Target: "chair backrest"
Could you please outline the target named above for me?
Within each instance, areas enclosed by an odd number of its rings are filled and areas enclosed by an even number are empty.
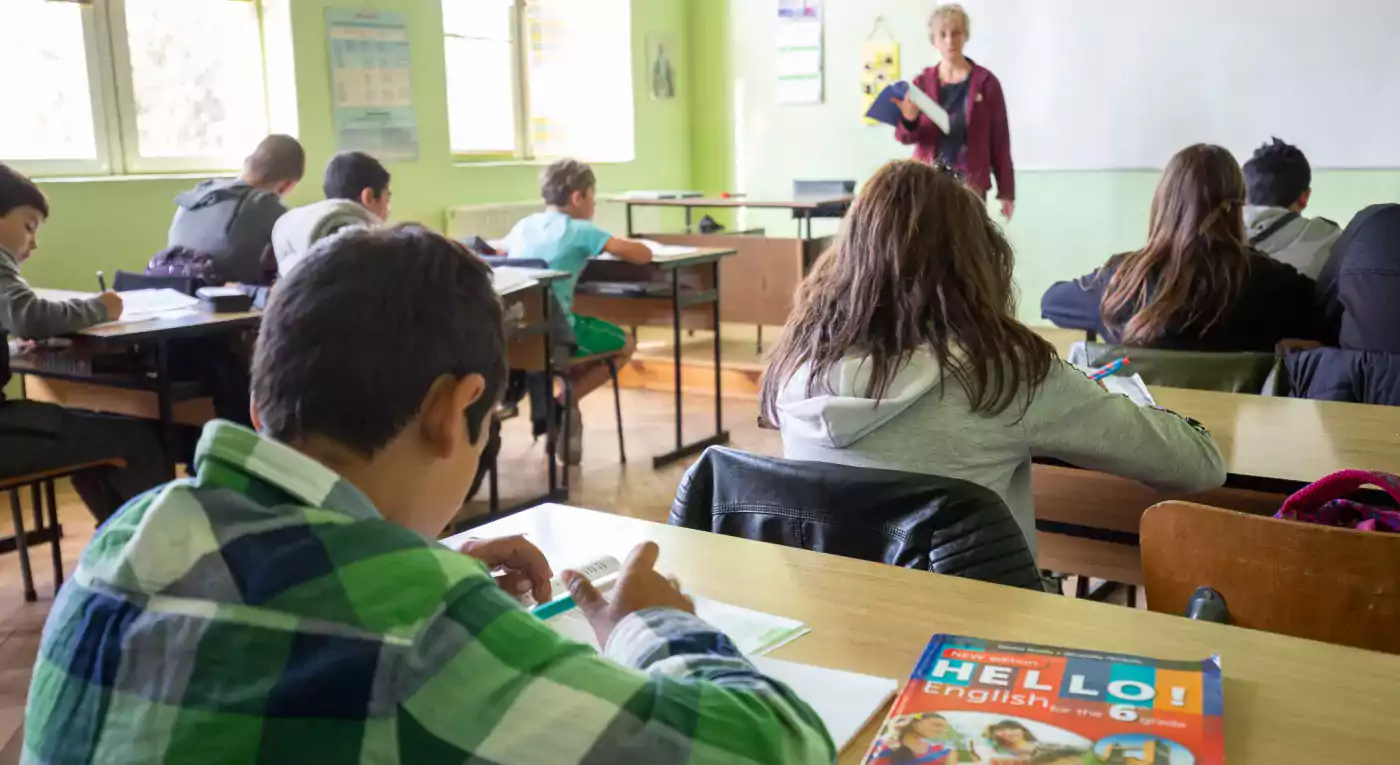
[[[1039,573],[1022,532],[1003,501],[992,490],[961,480],[903,472],[780,459],[712,446],[684,476],[671,509],[670,524],[877,562],[1033,589],[1042,589]]]
[[[1211,391],[1268,395],[1280,395],[1286,391],[1286,377],[1281,360],[1276,354],[1252,352],[1224,353],[1140,348],[1088,341],[1072,345],[1068,362],[1082,366],[1101,367],[1126,356],[1132,359],[1124,374],[1139,374],[1148,385]]]
[[[499,267],[531,268],[544,269],[548,268],[548,263],[542,259],[532,258],[512,258],[505,256],[479,255],[482,261],[494,268]]]
[[[1208,585],[1224,597],[1233,625],[1385,652],[1400,653],[1400,535],[1358,531],[1281,520],[1183,502],[1165,502],[1149,509],[1143,517],[1140,532],[1142,565],[1149,607],[1156,612],[1183,614],[1194,589]]]
[[[171,289],[193,297],[197,289],[196,280],[192,277],[153,275],[117,270],[114,276],[113,289],[117,292],[123,292],[146,289]]]

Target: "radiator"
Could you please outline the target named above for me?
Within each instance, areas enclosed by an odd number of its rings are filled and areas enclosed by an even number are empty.
[[[544,209],[543,203],[536,201],[454,207],[447,210],[447,232],[450,237],[461,240],[475,236],[488,240],[504,238],[520,219]],[[620,237],[627,234],[624,205],[605,201],[598,204],[595,222],[602,229]],[[641,232],[657,230],[658,217],[656,208],[634,208],[634,230]]]

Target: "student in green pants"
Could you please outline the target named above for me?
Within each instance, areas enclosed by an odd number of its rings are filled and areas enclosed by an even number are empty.
[[[548,207],[546,211],[529,216],[517,223],[504,242],[503,248],[509,257],[542,260],[551,268],[572,275],[552,283],[554,295],[566,313],[576,339],[576,356],[621,353],[624,362],[635,350],[627,334],[622,328],[597,318],[579,315],[573,312],[574,293],[580,275],[591,258],[607,253],[629,263],[644,264],[652,262],[652,253],[644,243],[613,236],[591,222],[596,212],[596,177],[590,166],[577,160],[563,159],[548,166],[541,174],[541,194]],[[569,414],[570,433],[566,434],[564,455],[567,464],[578,465],[581,458],[582,427],[577,405],[581,399],[608,382],[610,376],[604,363],[583,366],[572,371],[574,407]]]

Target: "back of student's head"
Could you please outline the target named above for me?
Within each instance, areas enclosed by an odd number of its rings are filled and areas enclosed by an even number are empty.
[[[20,207],[30,207],[38,211],[47,218],[49,214],[49,207],[45,196],[35,183],[26,176],[4,163],[0,163],[0,216],[4,216]]]
[[[391,179],[390,173],[377,159],[363,152],[350,151],[336,154],[327,165],[323,181],[323,190],[326,198],[360,201],[364,190],[371,189],[375,198],[382,197],[389,187]]]
[[[318,435],[369,458],[389,443],[415,418],[432,385],[445,375],[457,380],[478,373],[485,379],[485,394],[465,411],[469,435],[475,443],[503,388],[506,374],[502,311],[488,267],[454,241],[415,225],[384,229],[351,229],[321,241],[289,277],[280,282],[262,321],[252,372],[253,399],[265,434],[288,443]]]
[[[260,187],[300,181],[304,176],[306,164],[306,156],[302,145],[294,138],[288,135],[274,134],[264,138],[253,152],[245,159],[243,178],[250,184]]]
[[[541,195],[546,204],[558,207],[564,207],[571,204],[574,194],[585,194],[596,187],[596,177],[591,167],[586,163],[572,159],[559,159],[548,166],[541,172],[540,186]]]
[[[1247,187],[1247,201],[1252,205],[1288,208],[1299,202],[1310,189],[1312,176],[1310,164],[1301,150],[1274,137],[1270,143],[1261,146],[1245,164],[1243,169]]]
[[[778,422],[776,401],[785,384],[805,364],[812,365],[807,394],[815,394],[827,372],[849,354],[869,356],[868,398],[883,398],[901,365],[916,351],[930,350],[944,371],[965,390],[975,412],[991,415],[1006,410],[1023,390],[1028,393],[1045,379],[1054,357],[1053,347],[1015,319],[1014,252],[998,227],[989,219],[984,202],[949,173],[911,160],[889,163],[868,180],[844,221],[836,243],[820,257],[797,292],[796,305],[763,380],[763,408],[770,420]]]
[[[1243,207],[1245,203],[1245,184],[1239,165],[1226,148],[1198,143],[1175,154],[1162,175],[1152,203],[1147,247],[1121,259],[1103,297],[1101,308],[1105,323],[1119,333],[1123,343],[1149,346],[1171,328],[1203,333],[1222,320],[1249,273],[1249,249],[1244,238]]]

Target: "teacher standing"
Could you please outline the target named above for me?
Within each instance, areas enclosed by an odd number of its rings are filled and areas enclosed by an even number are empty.
[[[895,100],[903,116],[895,135],[902,144],[915,146],[915,159],[930,164],[938,161],[960,173],[968,185],[985,197],[991,188],[994,175],[1003,216],[1009,221],[1014,211],[1015,183],[1005,98],[1000,82],[990,71],[964,56],[963,49],[969,37],[969,17],[960,5],[949,4],[936,7],[929,21],[930,39],[941,54],[941,63],[926,69],[913,80],[913,84],[940,104],[949,114],[949,131],[945,133],[920,111],[910,96]]]

